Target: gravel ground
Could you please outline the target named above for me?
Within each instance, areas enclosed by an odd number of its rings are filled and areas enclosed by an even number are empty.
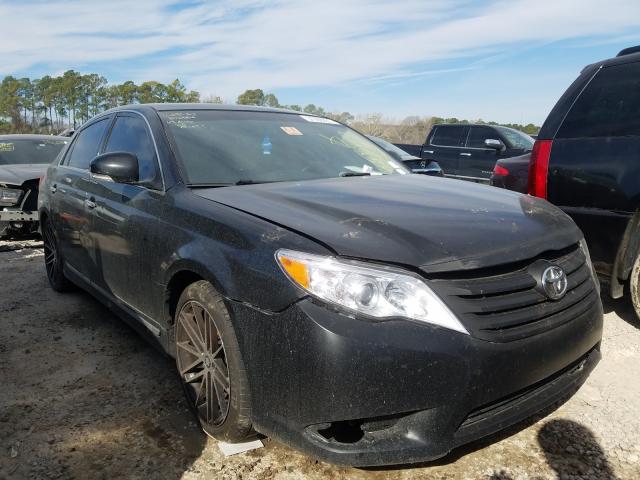
[[[47,286],[39,243],[26,241],[19,245],[0,242],[0,276],[2,283],[0,307],[0,479],[79,478],[206,479],[297,479],[338,478],[373,479],[640,479],[640,325],[625,302],[605,302],[606,315],[602,362],[576,396],[554,411],[504,433],[456,451],[436,463],[381,469],[359,469],[339,468],[316,461],[268,438],[264,448],[225,459],[215,441],[200,433],[184,401],[172,360],[156,351],[104,307],[82,292],[58,295]]]

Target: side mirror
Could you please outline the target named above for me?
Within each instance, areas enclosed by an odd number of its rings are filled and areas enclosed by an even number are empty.
[[[90,170],[92,174],[108,176],[115,182],[120,183],[136,183],[139,179],[139,168],[137,156],[127,152],[110,152],[98,156],[93,159],[90,165]]]
[[[502,151],[505,147],[501,140],[495,139],[485,139],[484,143],[487,148],[491,148],[496,150],[497,151]]]

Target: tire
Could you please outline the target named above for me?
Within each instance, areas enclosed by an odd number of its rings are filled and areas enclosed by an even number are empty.
[[[64,261],[57,242],[54,231],[49,222],[45,220],[42,226],[44,250],[45,267],[48,280],[52,289],[60,293],[69,291],[73,289],[73,285],[65,276],[63,271]]]
[[[640,255],[638,255],[635,260],[630,276],[629,283],[629,291],[632,303],[637,317],[640,319]]]
[[[10,226],[9,222],[0,222],[0,239],[8,238],[9,234]]]
[[[230,442],[241,442],[252,434],[252,429],[249,385],[244,364],[228,311],[221,296],[208,281],[198,281],[186,288],[179,299],[175,316],[175,339],[177,368],[190,407],[198,419],[203,430],[209,435],[219,440]]]

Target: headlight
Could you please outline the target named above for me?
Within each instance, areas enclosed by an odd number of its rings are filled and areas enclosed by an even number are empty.
[[[0,187],[0,204],[7,205],[16,205],[19,201],[22,194],[22,190],[18,189],[14,189],[2,187]]]
[[[581,249],[586,258],[586,261],[591,273],[593,279],[596,285],[596,288],[599,294],[600,292],[600,285],[599,280],[596,273],[591,260],[589,250],[586,242],[584,238],[582,238],[579,243]]]
[[[397,269],[357,262],[281,249],[276,254],[277,261],[290,280],[313,296],[355,312],[379,319],[395,317],[401,317],[428,323],[468,334],[465,328],[447,307],[420,278],[409,273],[402,272]]]

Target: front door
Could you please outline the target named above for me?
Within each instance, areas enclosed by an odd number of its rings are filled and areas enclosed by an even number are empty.
[[[460,154],[461,156],[459,168],[459,175],[468,179],[488,183],[497,159],[502,158],[502,151],[494,148],[488,148],[484,142],[488,139],[492,139],[499,140],[504,143],[493,128],[482,126],[472,126],[469,131],[465,147]]]
[[[139,182],[135,184],[116,183],[108,179],[96,177],[98,185],[95,195],[95,247],[99,273],[97,280],[98,286],[139,312],[151,318],[155,317],[154,307],[158,305],[156,293],[158,286],[153,279],[157,277],[157,259],[152,255],[163,236],[162,225],[158,220],[162,215],[162,181],[155,148],[144,118],[135,113],[119,113],[104,147],[104,153],[122,151],[136,155],[139,163]]]

